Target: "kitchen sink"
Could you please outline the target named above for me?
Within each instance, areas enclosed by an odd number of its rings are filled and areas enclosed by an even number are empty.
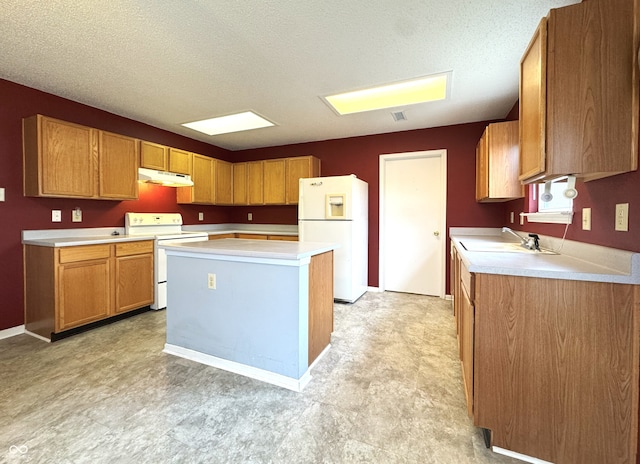
[[[549,250],[542,249],[540,250],[531,250],[523,247],[521,244],[513,242],[496,242],[486,241],[467,240],[459,242],[466,251],[481,252],[504,252],[513,253],[536,254],[557,254],[556,252]]]

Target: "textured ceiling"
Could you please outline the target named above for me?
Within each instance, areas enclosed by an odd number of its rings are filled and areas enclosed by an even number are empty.
[[[518,98],[519,61],[541,17],[550,9],[580,2],[576,0],[274,0],[218,1],[209,0],[1,0],[0,19],[0,77],[231,150],[432,127],[504,117]],[[394,122],[389,109],[338,117],[320,97],[326,95],[446,71],[453,71],[450,100],[404,107],[408,121]],[[180,123],[238,112],[250,109],[277,123],[276,127],[210,137],[182,127]]]

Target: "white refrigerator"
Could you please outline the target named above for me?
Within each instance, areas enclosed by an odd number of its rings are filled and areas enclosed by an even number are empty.
[[[298,232],[300,241],[337,243],[341,246],[334,251],[334,299],[353,303],[366,292],[368,284],[368,184],[352,174],[345,176],[306,178],[300,179],[298,214]]]

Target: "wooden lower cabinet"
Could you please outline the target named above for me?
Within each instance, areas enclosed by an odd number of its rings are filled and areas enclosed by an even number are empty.
[[[458,256],[459,275],[452,283],[460,342],[460,353],[468,408],[476,426],[490,430],[491,445],[558,464],[628,464],[636,462],[638,425],[639,355],[640,331],[640,286],[608,283],[486,274],[471,274],[465,289],[465,266]]]
[[[111,304],[110,285],[110,258],[76,262],[60,265],[58,269],[58,278],[59,304],[56,322],[56,332],[62,331],[108,317],[110,313]]]
[[[116,244],[89,245],[55,248],[30,245],[24,245],[25,317],[25,329],[50,340],[54,334],[146,306],[153,302],[153,241],[146,240]]]

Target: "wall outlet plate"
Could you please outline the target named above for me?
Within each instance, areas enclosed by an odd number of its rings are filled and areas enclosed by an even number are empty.
[[[199,212],[198,215],[198,219],[199,221],[203,221],[204,219],[204,214],[203,212]]]
[[[52,210],[52,214],[51,219],[52,222],[61,222],[62,217],[61,212],[61,210]]]
[[[0,202],[4,202],[5,200],[5,188],[0,188]]]
[[[82,212],[80,208],[75,208],[77,209],[72,210],[72,222],[82,222]]]
[[[628,231],[628,221],[629,207],[629,203],[624,203],[622,204],[616,204],[615,221],[615,231]]]

